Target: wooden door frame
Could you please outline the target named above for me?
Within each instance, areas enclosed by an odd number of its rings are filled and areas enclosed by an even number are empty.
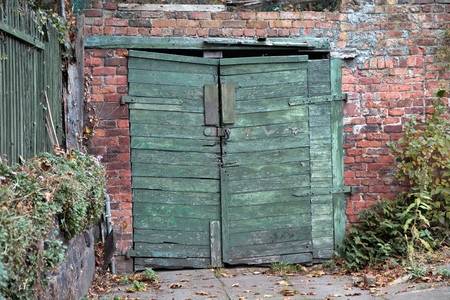
[[[111,49],[115,48],[138,49],[172,49],[195,50],[260,50],[289,49],[316,52],[330,52],[330,45],[328,40],[324,38],[301,37],[289,38],[265,38],[261,39],[239,38],[203,38],[181,37],[164,37],[120,36],[112,36],[100,35],[98,36],[89,36],[84,39],[84,47],[88,48]]]
[[[110,49],[125,48],[123,49],[160,50],[192,50],[215,51],[238,50],[256,51],[261,50],[299,50],[298,56],[305,52],[331,53],[329,40],[325,38],[304,37],[284,38],[277,38],[279,37],[258,39],[254,38],[206,38],[184,37],[169,37],[113,36],[100,35],[98,36],[89,36],[84,39],[84,48]],[[333,127],[332,154],[332,163],[333,167],[332,174],[336,190],[332,191],[333,197],[334,232],[335,248],[338,248],[342,241],[345,233],[346,219],[346,198],[344,194],[350,192],[349,187],[345,187],[343,181],[343,136],[338,134],[342,129],[343,125],[341,121],[343,117],[341,102],[335,102],[332,111],[333,122],[336,122]],[[341,75],[342,59],[329,57],[330,63],[332,93],[336,95],[341,93],[342,80]]]

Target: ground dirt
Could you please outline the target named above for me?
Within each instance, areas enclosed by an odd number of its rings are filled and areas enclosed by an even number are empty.
[[[408,274],[400,276],[393,280],[391,275],[387,274],[388,279],[381,280],[381,275],[376,273],[368,274],[359,273],[348,275],[337,272],[333,272],[320,266],[315,266],[311,268],[299,267],[294,270],[290,268],[243,268],[166,271],[158,272],[159,279],[157,283],[147,283],[145,287],[132,284],[135,275],[127,276],[109,275],[105,283],[97,282],[104,290],[90,293],[92,298],[101,299],[178,299],[182,300],[193,299],[235,299],[239,300],[252,299],[371,299],[409,299],[446,300],[450,299],[450,283],[448,279],[437,276],[429,276],[416,280],[411,280]],[[136,287],[146,290],[136,291]],[[450,265],[445,266],[450,270]]]

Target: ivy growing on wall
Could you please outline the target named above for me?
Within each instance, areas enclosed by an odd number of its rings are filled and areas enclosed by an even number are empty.
[[[39,291],[45,286],[46,273],[56,267],[64,258],[65,247],[63,242],[82,232],[98,221],[103,211],[105,182],[105,174],[104,169],[94,157],[77,152],[71,152],[67,154],[62,153],[58,155],[44,154],[30,160],[23,164],[11,167],[0,161],[0,298],[13,299],[27,299],[34,298]]]

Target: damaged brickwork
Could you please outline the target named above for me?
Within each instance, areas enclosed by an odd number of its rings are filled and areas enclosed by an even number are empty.
[[[440,88],[448,89],[450,73],[446,64],[437,60],[436,51],[442,44],[444,32],[450,28],[450,5],[448,0],[378,0],[374,1],[343,1],[340,12],[203,12],[128,11],[120,10],[114,2],[98,2],[84,12],[85,17],[84,36],[114,35],[169,37],[181,36],[196,37],[317,37],[326,38],[331,42],[331,56],[345,58],[343,70],[343,91],[349,95],[344,111],[345,184],[354,188],[347,202],[347,215],[349,222],[355,222],[359,211],[379,200],[393,198],[400,189],[393,177],[394,160],[386,146],[386,142],[396,140],[401,136],[404,123],[413,116],[422,117],[427,112],[433,94]],[[85,49],[85,73],[91,77],[87,102],[96,108],[99,124],[89,144],[90,153],[102,156],[108,172],[108,191],[111,196],[112,218],[118,237],[118,254],[124,255],[132,245],[132,217],[130,148],[128,108],[120,103],[121,96],[127,95],[127,49]],[[119,271],[124,267],[132,264],[119,264]]]

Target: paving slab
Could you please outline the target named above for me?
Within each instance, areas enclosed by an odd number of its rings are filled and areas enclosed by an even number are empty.
[[[145,292],[126,293],[127,285],[116,288],[108,294],[103,295],[100,299],[137,299],[186,300],[190,299],[251,300],[281,299],[285,300],[296,299],[302,300],[307,299],[314,300],[318,299],[339,300],[343,299],[356,300],[450,300],[450,282],[414,284],[410,282],[406,282],[378,289],[372,294],[367,290],[361,289],[353,285],[353,278],[349,276],[342,276],[326,275],[315,277],[308,275],[278,276],[268,274],[267,268],[233,268],[231,269],[216,269],[169,271],[158,272],[161,286],[159,289],[150,289]]]

